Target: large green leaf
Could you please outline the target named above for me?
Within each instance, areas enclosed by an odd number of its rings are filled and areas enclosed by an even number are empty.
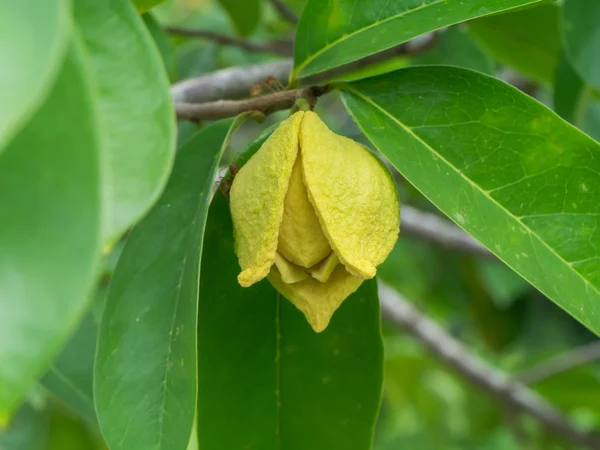
[[[392,47],[427,32],[470,19],[496,13],[518,7],[539,3],[542,0],[473,0],[469,1],[455,0],[392,0],[385,2],[377,0],[309,0],[301,16],[295,41],[294,70],[291,78],[302,78],[347,63]]]
[[[73,41],[63,67],[45,103],[11,142],[0,159],[0,210],[3,216],[0,222],[0,351],[0,421],[13,411],[32,382],[39,376],[58,351],[62,343],[73,330],[85,310],[90,289],[94,281],[100,253],[100,227],[101,217],[99,143],[97,132],[97,118],[90,92],[85,62],[79,41]]]
[[[100,329],[95,371],[94,392],[100,425],[110,447],[115,450],[158,449],[172,450],[185,449],[191,433],[195,410],[196,388],[196,325],[199,269],[206,215],[214,179],[231,120],[218,122],[194,135],[179,151],[171,177],[163,194],[155,207],[131,232],[114,273]]]
[[[405,69],[386,75],[342,86],[345,104],[365,134],[402,174],[446,214],[536,287],[596,333],[600,333],[600,316],[597,312],[600,304],[600,226],[600,145],[561,119],[541,104],[499,80],[466,70],[448,67],[424,67]]]
[[[239,34],[245,36],[251,33],[257,26],[260,20],[260,13],[261,0],[218,0],[222,7],[226,10]]]
[[[169,85],[162,61],[143,22],[129,1],[117,0],[79,0],[74,3],[76,25],[82,35],[95,77],[105,149],[103,156],[104,167],[102,179],[104,211],[103,235],[106,240],[118,236],[139,219],[150,208],[161,192],[169,174],[175,147],[175,117],[169,90]]]
[[[45,376],[41,380],[42,385],[56,396],[75,412],[92,424],[96,424],[96,416],[93,398],[93,368],[98,330],[98,325],[90,311],[82,321],[77,331],[71,338],[58,357],[54,360]]]
[[[600,90],[600,3],[596,0],[566,0],[563,7],[562,24],[563,34],[567,55],[575,68],[589,85]]]
[[[0,59],[2,66],[0,73],[0,90],[2,97],[0,104],[0,151],[8,141],[27,121],[43,101],[59,72],[67,45],[70,30],[69,17],[69,2],[65,0],[20,0],[3,2],[0,17]]]
[[[198,340],[199,387],[198,394],[198,447],[204,450],[238,449],[283,450],[369,450],[372,438],[374,421],[378,413],[382,379],[382,349],[376,280],[366,281],[360,289],[346,300],[334,315],[328,328],[320,334],[314,333],[302,315],[265,280],[250,288],[241,288],[236,281],[239,267],[233,248],[233,233],[228,203],[223,195],[217,194],[212,202],[207,227],[200,285]]]
[[[560,37],[559,20],[560,11],[558,6],[549,4],[514,12],[478,19],[469,23],[469,30],[491,53],[497,60],[510,66],[535,79],[545,82],[552,82],[559,59],[562,45]]]

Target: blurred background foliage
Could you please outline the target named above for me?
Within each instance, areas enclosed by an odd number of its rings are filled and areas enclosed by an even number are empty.
[[[434,243],[401,234],[395,249],[378,271],[379,279],[406,297],[480,357],[497,368],[514,375],[598,339],[498,260],[447,249]],[[546,433],[536,420],[509,410],[440,362],[410,336],[387,325],[383,328],[386,355],[384,396],[374,444],[375,450],[420,449],[458,450],[569,449],[574,447]],[[447,64],[468,68],[502,78],[555,109],[558,113],[598,139],[600,135],[600,95],[584,85],[564,57],[559,28],[560,2],[457,25],[440,34],[433,47],[415,56],[401,56],[366,70],[376,73],[416,64]],[[144,20],[160,51],[171,83],[229,67],[282,59],[276,54],[251,52],[210,40],[168,35],[166,25],[211,31],[261,43],[278,42],[292,52],[294,27],[277,13],[270,2],[262,0],[170,0],[144,14]],[[117,247],[107,258],[94,309],[35,390],[10,427],[0,435],[0,450],[74,449],[106,449],[99,434],[92,406],[91,380],[96,330],[105,291],[122,245]],[[586,429],[600,428],[600,364],[590,363],[538,381],[529,385]],[[319,100],[317,112],[333,130],[367,144],[334,93]],[[248,122],[235,134],[223,166],[233,163],[240,149],[262,129],[286,116],[285,111],[270,116],[264,123]],[[435,213],[435,209],[418,191],[396,174],[401,203]],[[199,126],[180,122],[178,142],[183,143]],[[287,4],[300,13],[304,0],[289,0]]]

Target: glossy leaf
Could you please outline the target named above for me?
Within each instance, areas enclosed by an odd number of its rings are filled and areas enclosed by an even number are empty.
[[[0,160],[0,211],[4,212],[0,225],[0,355],[0,423],[15,409],[32,382],[40,376],[84,313],[100,255],[100,228],[101,216],[99,150],[97,120],[80,43],[76,41],[71,47],[60,73],[45,103],[7,147]]]
[[[465,29],[458,27],[453,27],[440,35],[437,42],[433,48],[424,53],[415,56],[412,62],[413,65],[450,65],[460,67],[467,68],[488,74],[493,74],[494,70],[494,63],[486,51],[467,33]]]
[[[259,22],[261,13],[260,8],[261,4],[261,0],[217,0],[227,12],[239,34],[243,36],[247,36],[255,29]]]
[[[600,333],[600,315],[596,312],[600,301],[600,250],[594,243],[599,242],[600,198],[600,145],[561,119],[545,107],[514,88],[498,80],[466,70],[447,67],[406,68],[395,73],[342,86],[345,104],[364,133],[401,173],[440,209],[546,295],[596,333]]]
[[[600,49],[600,2],[593,0],[566,0],[562,10],[562,29],[567,55],[574,67],[587,83],[596,89],[600,89]]]
[[[106,240],[117,237],[138,220],[151,206],[160,195],[169,174],[175,147],[175,119],[168,81],[161,59],[142,21],[129,1],[109,0],[101,2],[94,0],[79,0],[74,3],[76,25],[82,35],[95,78],[105,150],[103,157],[104,167],[102,179],[104,211],[103,235]]]
[[[473,0],[468,2],[457,0],[395,0],[384,2],[377,0],[336,0],[325,2],[321,0],[309,0],[301,16],[295,42],[294,69],[292,79],[306,77],[387,49],[425,33],[467,20],[524,6],[538,3],[542,0]]]
[[[93,367],[97,341],[98,327],[92,313],[88,313],[79,326],[79,328],[66,345],[59,356],[54,360],[45,376],[41,379],[41,384],[49,391],[55,395],[73,411],[93,425],[97,422],[93,398]]]
[[[552,82],[559,59],[562,45],[560,40],[559,19],[559,7],[552,4],[548,4],[505,14],[482,18],[469,22],[469,32],[479,40],[492,55],[498,61],[508,65],[537,80],[545,82]]]
[[[264,450],[329,450],[333,449],[368,450],[371,444],[374,422],[378,413],[382,379],[382,350],[376,280],[366,281],[357,292],[344,301],[326,330],[318,334],[311,329],[303,315],[265,280],[250,288],[241,288],[235,280],[240,269],[233,248],[233,233],[228,203],[224,197],[217,193],[212,203],[207,226],[200,289],[198,340],[199,387],[198,396],[198,431],[199,449],[208,450],[254,448]]]
[[[185,449],[191,433],[195,410],[196,384],[196,316],[200,259],[208,203],[222,151],[222,146],[231,124],[230,120],[217,122],[194,135],[179,151],[170,180],[161,198],[148,215],[131,232],[114,273],[101,325],[95,371],[94,390],[97,410],[102,431],[111,449],[117,450],[156,449],[174,450]]]
[[[3,2],[0,18],[0,59],[3,63],[0,73],[0,90],[2,97],[0,104],[0,151],[31,116],[44,100],[61,67],[70,34],[69,13],[69,2],[65,0],[21,0]]]

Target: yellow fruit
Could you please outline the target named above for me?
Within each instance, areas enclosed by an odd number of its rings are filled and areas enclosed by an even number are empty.
[[[231,187],[230,202],[235,238],[235,248],[242,270],[238,277],[239,283],[245,288],[267,277],[273,286],[303,312],[312,328],[318,333],[326,328],[334,312],[346,298],[356,290],[364,280],[375,276],[377,266],[383,262],[395,244],[399,230],[399,204],[394,183],[384,166],[358,143],[333,133],[314,112],[297,112],[283,122],[237,174]]]

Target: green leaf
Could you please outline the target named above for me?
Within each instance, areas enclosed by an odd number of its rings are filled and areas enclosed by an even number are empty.
[[[198,394],[198,431],[199,449],[210,450],[253,448],[264,450],[333,450],[370,450],[374,423],[378,413],[382,380],[382,350],[379,307],[375,280],[366,281],[360,289],[346,300],[335,314],[328,328],[320,334],[314,333],[303,316],[265,280],[250,288],[239,287],[236,277],[240,270],[233,248],[233,233],[228,203],[222,195],[217,194],[211,205],[207,227],[200,285],[198,340],[199,387]]]
[[[75,333],[60,354],[50,366],[48,371],[41,381],[42,385],[66,404],[69,408],[92,424],[97,422],[93,398],[93,368],[98,330],[98,325],[95,321],[91,311],[86,316]]]
[[[31,405],[25,403],[15,415],[8,428],[5,430],[0,431],[0,449],[5,450],[47,450],[47,444],[48,424],[47,415],[43,412],[36,411]]]
[[[561,52],[561,46],[559,23],[559,8],[551,3],[510,13],[482,18],[469,22],[469,32],[483,44],[495,59],[516,69],[526,75],[543,82],[552,82]]]
[[[224,143],[232,120],[217,122],[194,135],[179,151],[174,168],[164,193],[153,209],[133,230],[129,236],[113,277],[101,324],[95,370],[94,388],[96,405],[102,431],[111,449],[166,449],[170,450],[185,449],[191,433],[196,401],[196,332],[199,267],[208,203]]]
[[[473,40],[463,28],[453,27],[442,34],[433,48],[422,54],[415,56],[412,62],[413,65],[450,65],[460,67],[467,68],[488,74],[493,74],[494,70],[494,62],[478,43]]]
[[[593,0],[566,0],[562,10],[562,29],[566,53],[574,67],[587,83],[600,90],[600,57],[600,22],[600,2]]]
[[[364,133],[398,170],[441,210],[498,256],[523,277],[594,332],[600,333],[600,316],[596,312],[600,299],[600,249],[593,244],[600,240],[600,184],[599,179],[600,145],[565,122],[541,104],[503,82],[468,70],[447,67],[406,68],[395,73],[342,86],[345,104]]]
[[[137,9],[138,13],[144,13],[148,11],[154,7],[164,2],[166,0],[131,0]]]
[[[387,49],[425,33],[467,20],[523,6],[538,3],[542,0],[472,0],[468,2],[456,0],[395,0],[384,2],[377,0],[337,0],[325,2],[321,0],[309,0],[300,18],[295,43],[294,68],[292,79],[309,76]]]
[[[175,148],[175,119],[168,81],[161,59],[143,23],[130,2],[119,0],[109,0],[101,2],[94,0],[80,0],[74,3],[76,25],[81,33],[95,77],[104,145],[103,159],[104,167],[102,179],[104,211],[103,235],[105,239],[114,239],[143,216],[160,195],[170,171]]]
[[[14,410],[32,382],[40,376],[85,312],[90,289],[94,282],[101,249],[100,237],[101,205],[100,193],[99,140],[97,133],[97,118],[90,92],[85,63],[80,42],[75,40],[69,50],[63,67],[45,103],[8,146],[0,159],[0,211],[5,212],[0,224],[0,354],[0,423]]]
[[[555,76],[554,95],[554,106],[555,110],[559,115],[587,133],[596,140],[600,139],[600,103],[595,97],[596,95],[593,89],[588,85],[585,82],[573,68],[567,58],[563,55],[560,62]]]
[[[60,69],[67,46],[70,28],[69,21],[69,2],[65,0],[19,0],[3,2],[0,18],[0,59],[3,63],[0,78],[0,90],[2,97],[0,104],[0,151],[27,121],[44,100]]]
[[[253,32],[260,20],[261,12],[260,8],[261,4],[261,0],[218,0],[221,5],[227,12],[239,34],[243,36],[246,36]]]
[[[175,71],[176,61],[174,55],[174,51],[168,36],[166,32],[159,22],[155,18],[153,14],[149,13],[142,14],[142,18],[144,23],[153,40],[156,47],[159,50],[167,75],[171,81],[175,81]]]

